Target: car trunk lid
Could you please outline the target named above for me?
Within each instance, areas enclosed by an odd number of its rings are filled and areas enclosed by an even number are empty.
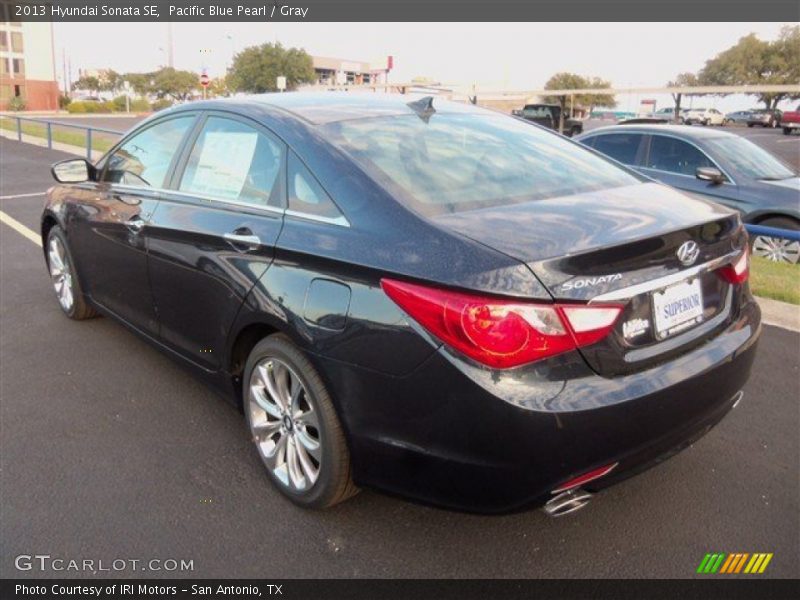
[[[713,203],[695,200],[661,184],[648,183],[633,186],[435,217],[437,223],[525,262],[558,302],[613,303],[625,307],[614,330],[605,340],[581,350],[588,363],[600,374],[611,376],[640,370],[711,337],[727,323],[738,299],[732,287],[715,270],[736,260],[747,241],[738,214]],[[682,263],[677,253],[688,241],[696,246],[696,255]],[[683,310],[687,298],[693,298],[702,305]],[[678,320],[693,313],[691,322]],[[675,309],[677,314],[663,316]]]

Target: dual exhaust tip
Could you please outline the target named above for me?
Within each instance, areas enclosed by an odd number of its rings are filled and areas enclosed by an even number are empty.
[[[574,488],[559,494],[550,500],[544,505],[543,509],[546,514],[551,517],[560,517],[577,511],[586,506],[592,498],[592,494],[580,488]]]
[[[554,491],[555,496],[544,505],[543,510],[549,517],[560,517],[577,511],[587,506],[594,495],[582,489],[579,485],[601,477],[609,473],[619,463],[615,463],[587,473],[572,480]],[[743,398],[743,391],[739,391],[728,400],[732,404],[731,408],[735,408]]]

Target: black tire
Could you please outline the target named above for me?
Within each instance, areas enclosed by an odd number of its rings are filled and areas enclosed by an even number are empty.
[[[747,127],[751,128],[754,127],[754,123],[747,123]]]
[[[98,314],[94,307],[89,304],[82,291],[75,267],[75,263],[70,252],[69,246],[63,231],[58,225],[54,225],[48,233],[47,240],[47,244],[45,253],[48,269],[51,270],[49,250],[54,239],[57,239],[63,249],[66,259],[66,266],[70,273],[73,299],[72,306],[68,309],[59,301],[59,306],[67,317],[74,320],[84,320],[96,317]]]
[[[784,135],[791,135],[792,131],[792,128],[788,127],[783,127],[783,129],[782,130]]]
[[[582,133],[582,131],[580,127],[574,127],[570,129],[569,136],[567,137],[573,137]]]
[[[249,429],[251,425],[251,412],[249,408],[250,381],[256,365],[265,358],[277,358],[291,368],[300,380],[306,391],[305,398],[318,414],[321,454],[318,478],[307,491],[298,492],[281,483],[265,464],[265,470],[277,489],[294,503],[305,508],[326,508],[344,501],[358,493],[359,489],[352,482],[350,454],[344,433],[327,389],[313,365],[300,350],[288,337],[282,334],[275,334],[262,339],[251,351],[246,364],[243,382],[243,405]]]

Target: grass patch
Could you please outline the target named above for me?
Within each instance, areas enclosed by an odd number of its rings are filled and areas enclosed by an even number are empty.
[[[61,128],[57,126],[53,126],[52,131],[52,136],[53,142],[61,143],[86,148],[86,138],[85,131],[65,131]],[[45,125],[31,122],[22,122],[22,133],[28,135],[41,138],[46,140],[47,136],[47,130]],[[103,152],[111,148],[114,142],[104,138],[101,133],[94,133],[92,139],[92,149]],[[0,128],[16,132],[17,128],[16,121],[6,117],[0,119]]]
[[[751,257],[750,286],[754,294],[760,296],[794,304],[800,304],[800,265],[773,262],[760,257]]]

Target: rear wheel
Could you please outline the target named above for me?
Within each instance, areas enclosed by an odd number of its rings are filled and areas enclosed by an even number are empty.
[[[788,127],[783,127],[783,134],[786,135],[791,135],[792,131],[792,128]]]
[[[753,255],[762,257],[775,262],[781,262],[793,264],[797,264],[800,259],[800,241],[795,241],[777,237],[758,235],[752,238],[751,246]],[[800,224],[790,218],[776,217],[765,220],[757,224],[765,226],[794,231],[800,230]]]
[[[47,237],[47,263],[55,293],[62,311],[70,318],[76,320],[82,320],[94,317],[98,314],[85,299],[75,272],[74,262],[69,251],[65,235],[59,226],[53,226],[50,230]]]
[[[344,434],[329,394],[314,367],[296,346],[285,335],[278,334],[265,338],[254,347],[247,361],[243,390],[244,411],[257,450],[270,478],[281,493],[300,506],[311,508],[323,508],[342,502],[358,492],[351,478],[350,456]]]

